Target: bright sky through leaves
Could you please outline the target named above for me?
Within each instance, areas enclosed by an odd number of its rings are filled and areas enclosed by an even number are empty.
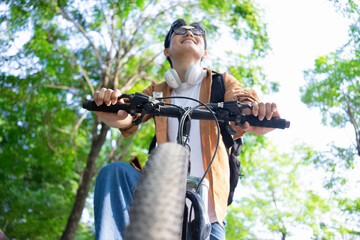
[[[280,82],[280,91],[272,96],[266,96],[267,100],[277,102],[281,115],[291,121],[291,128],[285,131],[277,131],[268,135],[281,146],[282,145],[288,147],[287,143],[294,144],[304,142],[313,147],[320,150],[327,146],[332,140],[341,145],[344,144],[350,145],[353,138],[353,130],[351,127],[344,129],[334,129],[322,126],[320,112],[316,109],[309,110],[300,100],[299,87],[305,84],[304,80],[303,71],[314,67],[315,59],[319,56],[326,55],[340,47],[346,43],[348,38],[348,22],[341,14],[336,12],[331,2],[324,0],[306,0],[298,1],[276,0],[259,0],[260,6],[265,9],[265,21],[268,22],[268,32],[272,48],[272,52],[266,59],[264,63],[265,71],[268,80]]]

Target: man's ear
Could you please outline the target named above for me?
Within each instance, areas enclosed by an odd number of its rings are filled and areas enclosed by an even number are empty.
[[[205,49],[202,57],[202,59],[203,59],[207,57],[207,51]]]
[[[170,53],[169,48],[165,48],[163,52],[165,53],[163,54],[167,57],[170,57],[171,54]]]

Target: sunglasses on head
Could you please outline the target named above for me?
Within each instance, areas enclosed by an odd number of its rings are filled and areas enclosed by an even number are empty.
[[[178,35],[184,35],[189,31],[191,31],[194,35],[199,36],[203,35],[205,31],[202,29],[194,27],[195,28],[189,28],[179,27],[175,29],[174,28],[174,33]]]

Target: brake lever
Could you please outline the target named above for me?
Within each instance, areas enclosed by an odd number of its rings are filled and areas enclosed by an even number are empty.
[[[242,113],[244,109],[248,109],[252,110],[252,105],[246,103],[242,103],[238,101],[229,101],[227,102],[219,103],[222,105],[218,107],[225,109],[226,110],[227,110],[235,115],[237,115],[244,114]]]
[[[132,105],[137,105],[135,106],[142,105],[148,103],[150,103],[155,106],[156,105],[163,105],[163,102],[155,97],[149,96],[145,94],[137,92],[134,94],[122,94],[119,98],[118,96],[118,100],[123,99],[129,99],[129,100]]]
[[[252,110],[253,109],[252,105],[246,103],[242,103],[238,101],[228,101],[226,102],[221,102],[216,104],[218,105],[214,108],[219,110],[216,112],[220,113],[224,120],[225,126],[228,132],[232,135],[236,134],[236,130],[229,124],[229,118],[235,119],[234,120],[236,126],[242,125],[244,121],[243,120],[245,115],[242,110],[248,109]]]
[[[136,106],[139,105],[146,103],[150,102],[149,101],[150,96],[147,95],[142,93],[137,92],[134,94],[122,94],[118,99],[118,100],[128,98],[131,104]]]
[[[135,120],[133,120],[132,124],[135,125],[139,125],[142,121],[143,118],[146,113],[146,111],[148,111],[152,109],[159,110],[159,106],[164,104],[163,103],[163,102],[158,100],[155,98],[142,93],[137,92],[134,94],[122,94],[118,99],[118,100],[123,99],[129,99],[131,105],[137,106],[141,106],[142,110],[139,117],[138,115]],[[132,116],[136,116],[135,112],[134,114],[133,112]]]
[[[241,113],[244,109],[248,109],[252,110],[253,108],[253,106],[249,104],[245,103],[238,103],[239,106],[240,104]]]
[[[135,96],[135,94],[123,94],[117,98],[119,99],[117,100],[124,99],[129,99],[130,102],[132,102]]]

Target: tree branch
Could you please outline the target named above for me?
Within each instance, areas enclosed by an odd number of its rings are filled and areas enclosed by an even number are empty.
[[[131,148],[133,141],[138,134],[138,132],[135,132],[137,133],[132,135],[129,137],[131,138],[126,141],[125,140],[125,145],[122,150],[118,155],[114,156],[114,160],[117,161],[124,161],[123,159],[126,154],[128,153],[130,148]]]
[[[155,54],[153,57],[149,58],[148,57],[148,61],[140,66],[138,71],[139,75],[137,76],[142,77],[146,77],[146,74],[143,74],[143,72],[158,56],[162,53],[157,53],[159,54]],[[135,75],[132,75],[126,83],[124,89],[128,89],[132,87],[133,84],[135,79],[132,77],[135,77],[136,73]],[[118,82],[116,83],[118,84],[120,76],[119,69],[120,69],[120,65],[118,69],[117,70],[117,74],[116,72],[114,82]],[[130,55],[130,59],[127,59],[128,61],[133,57],[136,55],[132,55],[131,57]]]
[[[124,85],[121,89],[122,92],[124,92],[130,89],[133,85],[137,78],[140,78],[140,73],[136,73],[134,74],[128,78],[128,80],[126,82],[125,87]]]
[[[73,69],[75,65],[79,68],[79,72],[83,75],[84,78],[87,82],[90,89],[92,93],[93,96],[94,92],[94,88],[86,72],[80,64],[78,63],[77,62],[74,55],[71,56],[71,58],[61,50],[61,49],[56,43],[50,34],[50,33],[51,32],[47,31],[47,35],[49,42],[51,42],[56,48],[57,52],[61,54],[67,61],[71,66]]]
[[[355,131],[355,135],[356,147],[359,157],[360,155],[360,133],[358,124],[353,114],[353,110],[352,110],[350,98],[349,100],[347,96],[345,93],[343,93],[347,106],[346,110],[345,110],[347,114],[349,117],[350,121],[353,126]]]
[[[277,208],[277,202],[274,189],[272,187],[270,190],[271,192],[272,200],[275,205],[275,208]]]
[[[48,88],[52,88],[57,89],[66,90],[68,91],[72,89],[76,89],[71,87],[58,85],[48,84],[44,84],[46,85],[40,85],[40,86]]]
[[[75,25],[77,28],[88,41],[90,45],[93,49],[95,53],[98,65],[99,65],[100,69],[102,66],[101,62],[103,59],[99,51],[96,47],[92,40],[88,37],[85,29],[77,22],[73,19],[66,13],[60,8],[58,6],[55,0],[52,0],[53,3],[55,8],[56,12],[63,16],[63,17]]]
[[[153,17],[147,16],[143,17],[139,17],[139,19],[135,25],[130,31],[129,36],[127,39],[123,31],[118,41],[118,47],[117,54],[116,54],[119,59],[123,59],[132,49],[140,43],[141,39],[143,39],[143,36],[153,24],[157,21],[160,16],[179,6],[184,5],[182,6],[188,5],[189,7],[197,5],[193,3],[189,2],[178,2],[173,4],[167,8],[161,11],[154,16]],[[139,34],[140,31],[147,21],[151,21],[150,22],[143,30],[141,34]],[[122,49],[124,50],[123,54],[119,57]],[[117,64],[118,68],[119,64]],[[123,40],[126,39],[125,41]]]
[[[114,159],[116,150],[119,149],[120,149],[121,146],[123,141],[123,136],[121,135],[117,138],[116,145],[116,146],[112,148],[108,156],[109,161],[111,162],[115,162]]]
[[[151,21],[144,30],[143,33],[144,35],[148,30],[158,19],[161,15],[163,15],[171,10],[176,8],[179,6],[184,6],[188,5],[188,7],[195,6],[197,5],[193,3],[189,1],[190,2],[179,2],[175,3],[172,5],[156,14],[154,17],[150,18],[149,16],[142,18],[139,19],[138,24],[133,30],[130,35],[130,36],[134,36],[130,39],[129,43],[130,41],[131,50],[134,46],[138,45],[142,38],[142,35],[136,39],[135,37],[137,36],[136,32],[140,31],[140,28],[146,24],[144,23],[150,19],[151,19]]]
[[[9,221],[10,220],[6,219],[4,224],[2,228],[2,231],[5,231],[9,223]]]
[[[145,65],[141,65],[139,68],[139,70],[135,73],[133,75],[129,76],[128,80],[125,81],[125,85],[123,87],[122,85],[121,91],[124,92],[130,89],[138,78],[146,77],[147,75],[144,71],[145,68],[151,64],[154,60],[160,53],[156,55],[149,59]],[[116,76],[117,78],[119,77],[117,76]]]
[[[108,17],[107,15],[106,15],[104,7],[102,3],[101,4],[101,9],[103,13],[104,17],[108,30],[108,32],[111,38],[111,42],[110,51],[109,49],[106,59],[107,62],[110,58],[111,59],[112,52],[114,48],[115,36],[115,31],[114,27],[115,23],[115,13],[117,9],[115,4],[114,6],[113,13],[111,17],[111,24]]]
[[[85,112],[81,117],[75,126],[74,131],[74,132],[78,132],[77,131],[82,122],[85,118],[89,112],[87,109]]]

